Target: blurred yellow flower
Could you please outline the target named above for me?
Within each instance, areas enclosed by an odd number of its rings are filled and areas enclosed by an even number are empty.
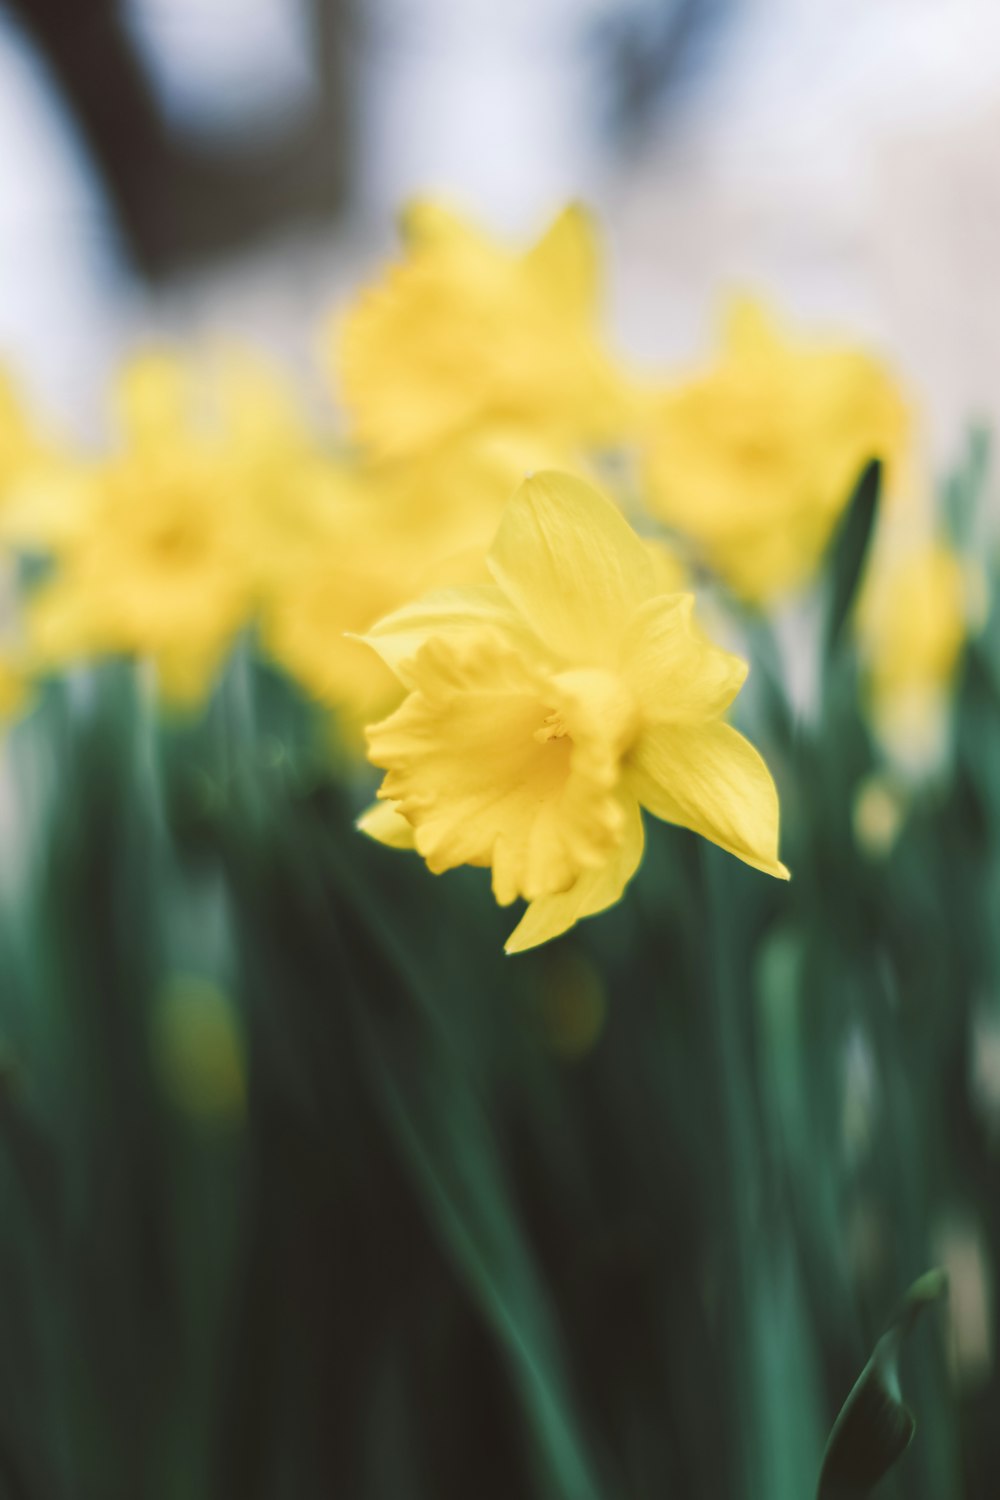
[[[876,727],[891,749],[899,748],[915,764],[928,757],[939,736],[940,722],[968,631],[969,593],[965,571],[959,558],[939,540],[924,540],[911,545],[900,555],[876,563],[862,599],[860,624]]]
[[[99,655],[126,654],[153,660],[164,699],[184,707],[196,703],[207,691],[225,653],[252,608],[252,587],[233,503],[217,463],[209,455],[181,448],[158,454],[155,463],[143,455],[123,458],[95,475],[87,525],[62,551],[55,576],[30,599],[26,614],[29,648],[40,670]]]
[[[569,450],[618,441],[629,416],[630,398],[624,379],[602,346],[598,323],[598,257],[591,220],[578,205],[565,209],[536,244],[522,254],[512,253],[434,203],[416,203],[404,215],[405,257],[356,300],[333,331],[332,368],[356,439],[377,456],[399,456],[424,451],[451,438],[486,428],[540,435]]]
[[[760,304],[741,299],[730,306],[725,322],[721,352],[713,368],[665,393],[650,405],[644,476],[649,506],[659,517],[689,540],[695,554],[741,598],[758,603],[803,584],[811,575],[865,463],[874,456],[883,459],[887,490],[896,486],[906,459],[910,425],[904,398],[887,369],[860,349],[791,340]]]
[[[56,548],[58,565],[53,579],[32,598],[27,615],[32,650],[40,670],[98,655],[120,653],[153,660],[163,698],[177,706],[194,706],[206,694],[237,632],[257,614],[279,576],[286,587],[294,570],[305,571],[323,547],[336,548],[332,515],[336,468],[320,451],[287,386],[267,364],[240,352],[201,365],[164,350],[133,358],[121,374],[114,394],[120,439],[118,456],[83,473],[87,494],[83,523]]]
[[[231,490],[237,497],[248,550],[265,583],[274,571],[307,564],[335,533],[334,518],[345,488],[344,464],[331,457],[300,406],[297,394],[273,366],[243,352],[228,351],[213,364],[209,396],[216,426],[216,443],[223,448],[232,471]]]
[[[710,643],[693,622],[693,596],[661,593],[656,560],[611,503],[580,479],[549,471],[525,480],[507,506],[488,559],[494,583],[439,591],[379,622],[365,637],[408,690],[404,702],[389,718],[369,730],[369,758],[386,772],[379,794],[392,808],[361,820],[366,832],[396,846],[406,840],[403,823],[410,824],[412,843],[435,873],[466,863],[491,867],[494,895],[503,906],[522,896],[531,904],[506,946],[512,952],[544,942],[617,901],[642,858],[641,808],[702,834],[753,866],[784,878],[777,854],[778,804],[773,780],[757,751],[721,718],[745,679],[745,664]]]
[[[329,531],[330,496],[336,491],[336,468],[327,459],[310,430],[290,386],[271,365],[243,350],[225,349],[199,364],[167,351],[151,351],[132,360],[119,378],[115,402],[126,455],[155,467],[181,450],[197,455],[207,471],[216,464],[215,487],[233,498],[230,521],[238,522],[247,556],[265,574],[311,557]]]

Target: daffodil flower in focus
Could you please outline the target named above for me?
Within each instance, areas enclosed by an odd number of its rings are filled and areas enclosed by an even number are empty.
[[[493,583],[438,592],[391,614],[364,637],[396,674],[408,694],[397,711],[368,730],[369,758],[386,772],[375,808],[361,820],[362,829],[386,844],[415,847],[435,874],[464,864],[490,867],[495,898],[504,905],[525,897],[529,907],[506,945],[509,952],[533,947],[616,902],[640,863],[644,843],[640,808],[702,834],[749,864],[775,876],[788,877],[778,858],[778,800],[773,780],[757,750],[721,718],[745,679],[746,664],[709,642],[693,621],[693,595],[663,592],[656,558],[610,501],[579,479],[553,470],[525,480],[508,504],[488,556]]]

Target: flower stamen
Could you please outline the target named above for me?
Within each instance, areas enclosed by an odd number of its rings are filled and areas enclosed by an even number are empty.
[[[562,714],[559,710],[553,710],[545,718],[541,727],[534,731],[533,737],[538,743],[543,744],[555,739],[561,739],[567,737],[569,733],[568,727]]]

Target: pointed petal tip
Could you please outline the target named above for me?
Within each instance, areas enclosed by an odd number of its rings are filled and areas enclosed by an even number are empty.
[[[535,904],[529,901],[519,921],[504,943],[504,954],[508,957],[539,947],[564,933],[573,922],[556,922],[542,923],[528,920]]]
[[[376,801],[355,818],[353,826],[357,831],[368,834],[373,826],[377,826],[378,819],[384,804]]]
[[[792,880],[791,872],[785,864],[777,859],[760,859],[734,847],[728,847],[727,851],[749,867],[773,878],[786,882]]]
[[[400,850],[413,850],[415,846],[414,830],[407,820],[399,813],[396,804],[377,793],[377,800],[361,813],[355,822],[355,827],[359,832],[388,847]]]
[[[519,928],[521,924],[517,926],[504,943],[504,957],[510,957],[523,952],[529,951],[533,948],[537,947],[549,939],[543,936],[527,939],[523,937],[518,937]]]

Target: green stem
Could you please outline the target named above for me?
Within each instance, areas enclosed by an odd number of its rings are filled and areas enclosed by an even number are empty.
[[[749,979],[757,939],[751,924],[754,904],[743,884],[751,878],[722,852],[705,846],[701,851],[706,911],[705,932],[710,976],[709,1031],[713,1065],[718,1083],[724,1190],[728,1217],[724,1249],[730,1320],[724,1335],[734,1351],[734,1388],[743,1395],[733,1415],[738,1428],[735,1445],[745,1500],[798,1500],[812,1491],[821,1456],[824,1432],[816,1397],[816,1361],[805,1316],[795,1236],[769,1180],[767,1140],[760,1114],[751,1048],[754,995]]]

